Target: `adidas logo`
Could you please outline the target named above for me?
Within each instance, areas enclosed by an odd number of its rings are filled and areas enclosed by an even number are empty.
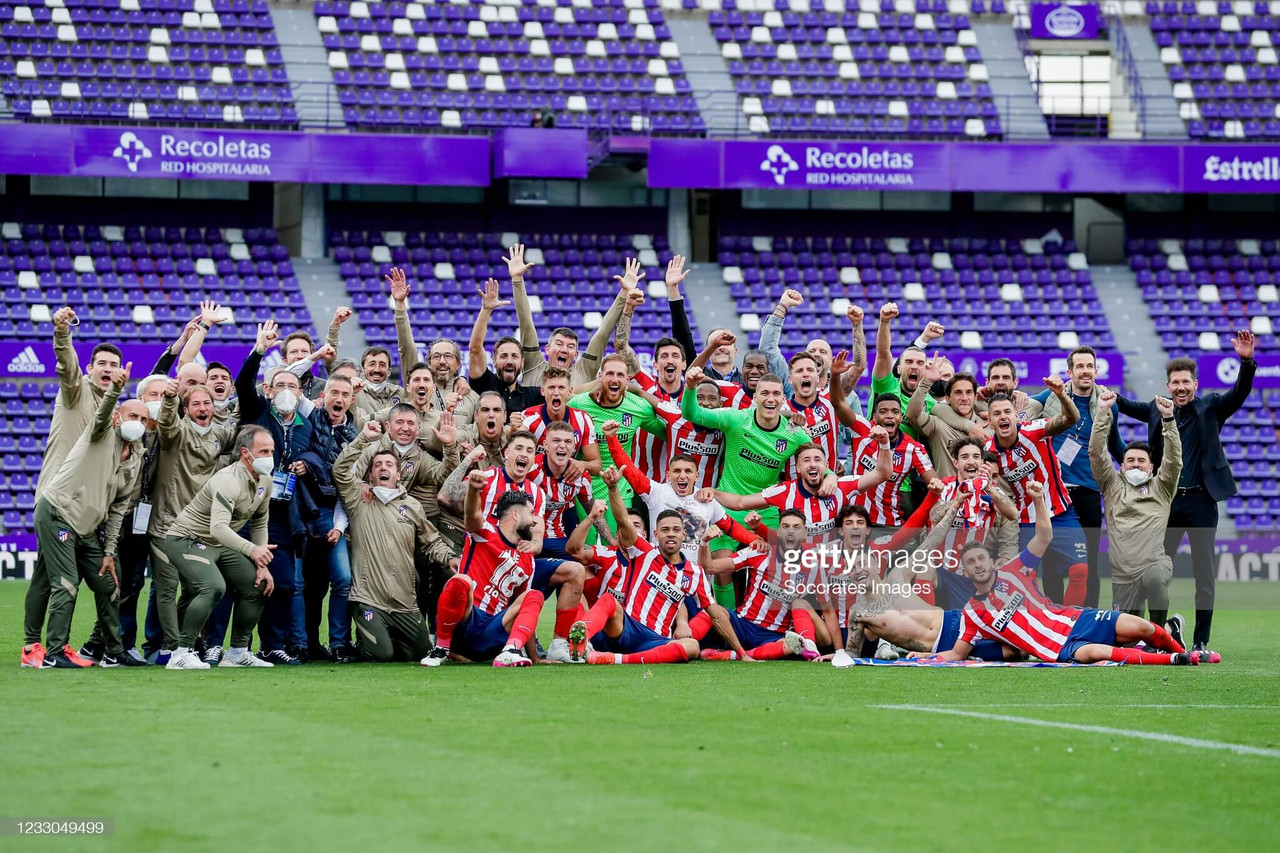
[[[36,354],[32,346],[28,345],[15,357],[8,363],[8,374],[45,374],[46,368]]]

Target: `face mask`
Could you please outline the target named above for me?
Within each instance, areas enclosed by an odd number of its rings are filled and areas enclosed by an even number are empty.
[[[937,379],[932,382],[929,391],[930,395],[936,398],[940,398],[946,395],[947,380]]]
[[[365,379],[362,386],[367,390],[375,394],[380,393],[388,387],[389,380],[385,380],[381,382],[375,382]]]
[[[270,456],[257,457],[252,460],[252,469],[261,476],[269,476],[273,473],[274,467],[274,459]]]
[[[1151,477],[1150,473],[1138,468],[1133,468],[1125,471],[1124,474],[1126,481],[1133,486],[1138,487],[1146,483]]]
[[[400,489],[381,486],[377,486],[372,489],[374,494],[384,505],[388,503],[398,495]]]
[[[125,441],[130,442],[136,441],[142,438],[145,433],[145,426],[141,421],[130,421],[122,422],[119,429],[121,438]]]
[[[232,397],[227,399],[214,402],[215,409],[219,411],[226,411],[233,403]]]
[[[202,437],[207,435],[214,428],[212,423],[202,426],[194,421],[190,421],[191,427],[196,433],[198,435]]]
[[[412,441],[403,445],[394,440],[392,446],[398,455],[402,456],[409,452],[415,442]]]
[[[161,401],[150,401],[145,404],[150,419],[155,420],[157,419],[161,411],[162,405]]]
[[[290,390],[286,389],[278,391],[273,399],[273,405],[279,413],[287,415],[293,413],[296,409],[298,401],[297,395]]]

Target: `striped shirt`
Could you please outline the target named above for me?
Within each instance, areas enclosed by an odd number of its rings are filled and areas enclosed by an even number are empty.
[[[734,569],[748,569],[748,587],[742,604],[738,609],[739,616],[767,630],[778,632],[786,631],[791,625],[791,603],[801,597],[796,590],[796,582],[800,575],[787,573],[778,559],[776,548],[762,555],[750,548],[734,554]]]
[[[888,480],[865,492],[859,493],[857,501],[870,512],[872,525],[900,527],[905,519],[902,504],[902,483],[913,469],[922,476],[933,471],[932,464],[923,445],[901,432],[899,442],[892,452],[892,470]],[[867,437],[855,442],[851,458],[854,478],[876,469],[876,459],[880,446],[874,439]]]
[[[593,502],[591,477],[585,473],[571,481],[553,474],[547,464],[545,457],[540,455],[535,459],[535,466],[526,478],[527,482],[540,490],[545,498],[544,518],[546,522],[545,538],[563,538],[567,536],[565,520],[565,512],[579,500],[589,509]]]
[[[665,480],[669,459],[677,453],[687,454],[698,461],[698,477],[695,489],[714,487],[719,480],[723,465],[724,436],[721,431],[702,427],[685,420],[681,414],[680,401],[661,402],[655,409],[656,415],[665,422],[667,427],[659,474],[646,472],[651,479]],[[644,469],[637,461],[637,467]]]
[[[813,442],[823,449],[827,466],[832,470],[838,470],[838,433],[840,424],[835,409],[830,400],[829,394],[826,390],[820,392],[812,405],[806,406],[795,402],[794,398],[787,400],[786,411],[802,414],[805,419],[804,428]],[[797,475],[797,461],[793,456],[788,462],[784,479],[794,479]]]
[[[685,598],[696,598],[702,608],[708,608],[712,601],[710,582],[702,569],[690,561],[683,560],[678,564],[671,564],[656,547],[643,540],[637,540],[634,547],[641,553],[631,561],[628,569],[626,607],[628,615],[661,636],[670,638],[679,608]]]
[[[573,429],[575,440],[573,455],[578,457],[583,445],[596,443],[597,439],[593,422],[587,414],[579,410],[565,407],[565,420]],[[545,405],[530,407],[524,411],[523,429],[527,430],[534,435],[538,448],[543,448],[547,426],[554,421]]]
[[[1024,550],[1019,556],[999,570],[993,587],[986,595],[972,597],[963,610],[959,640],[971,644],[981,636],[1001,642],[1042,660],[1052,662],[1057,660],[1082,612],[1079,608],[1054,604],[1039,591],[1036,584],[1036,569],[1040,559]]]
[[[800,479],[789,480],[765,489],[761,494],[765,501],[780,512],[786,509],[800,509],[805,515],[806,530],[809,537],[826,539],[834,529],[837,515],[846,503],[853,499],[857,492],[858,477],[840,477],[836,493],[829,497],[822,497],[810,491]]]
[[[1040,419],[1027,423],[1015,423],[1015,441],[1009,448],[1001,448],[995,435],[986,443],[986,449],[998,454],[1001,475],[1012,489],[1015,505],[1019,507],[1022,523],[1034,523],[1036,519],[1035,505],[1027,492],[1026,485],[1033,481],[1043,484],[1045,499],[1053,517],[1065,512],[1072,504],[1064,483],[1059,462],[1046,428],[1047,421]]]
[[[461,564],[461,572],[474,580],[473,606],[485,613],[492,615],[504,610],[516,596],[526,588],[534,573],[534,559],[532,554],[521,553],[513,544],[507,542],[499,531],[487,524],[481,533],[468,533]]]
[[[530,495],[533,500],[532,513],[539,518],[545,518],[546,508],[546,498],[544,492],[533,480],[532,470],[520,483],[515,482],[509,475],[504,467],[493,467],[485,471],[487,482],[482,493],[482,512],[485,522],[496,527],[497,523],[496,511],[498,500],[506,491],[519,491]]]
[[[990,498],[985,493],[989,481],[985,476],[979,476],[970,481],[969,492],[960,507],[944,540],[943,550],[957,553],[971,541],[983,542],[998,518],[998,512]],[[957,477],[952,476],[942,480],[943,489],[938,498],[938,503],[946,503],[954,500],[961,490],[961,485]]]

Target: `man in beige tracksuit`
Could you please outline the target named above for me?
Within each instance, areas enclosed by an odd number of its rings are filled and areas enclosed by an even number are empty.
[[[265,602],[275,587],[268,569],[275,546],[266,544],[275,441],[267,428],[251,424],[240,429],[232,445],[232,463],[213,474],[175,518],[160,546],[169,563],[177,568],[182,584],[180,641],[166,669],[206,669],[210,667],[191,651],[212,609],[231,586],[239,596],[233,611],[230,647],[218,665],[226,667],[273,666],[249,653],[248,647]],[[244,539],[236,533],[250,523],[250,539]]]
[[[48,588],[48,620],[43,668],[79,668],[67,654],[70,628],[80,581],[84,580],[93,591],[106,653],[102,660],[105,666],[119,665],[124,657],[119,624],[119,592],[115,561],[120,525],[130,505],[142,463],[142,445],[147,409],[141,401],[133,400],[116,409],[116,403],[130,371],[128,366],[113,372],[94,419],[67,454],[59,470],[48,479],[36,507],[35,517],[40,555],[32,585]],[[44,613],[27,608],[27,643],[38,642],[40,623]]]
[[[179,574],[161,546],[168,531],[176,517],[220,467],[219,461],[229,451],[236,434],[234,424],[227,420],[217,420],[211,391],[203,384],[188,389],[182,398],[186,403],[186,416],[179,416],[179,398],[177,380],[168,380],[164,386],[161,410],[157,420],[158,464],[152,489],[152,502],[147,530],[152,558],[152,582],[156,587],[156,607],[163,635],[161,649],[171,651],[178,647],[180,630],[177,604]]]
[[[420,555],[429,562],[447,565],[457,562],[448,544],[424,515],[418,502],[409,497],[401,483],[399,460],[394,450],[374,450],[368,461],[368,474],[362,481],[357,474],[357,465],[380,438],[380,427],[372,420],[355,440],[346,447],[334,463],[333,480],[350,520],[348,530],[353,580],[349,597],[359,653],[364,659],[375,662],[420,660],[430,649],[430,636],[417,603],[415,557]]]
[[[1154,401],[1162,416],[1163,456],[1158,472],[1153,469],[1150,447],[1144,442],[1128,443],[1119,474],[1113,467],[1108,448],[1108,438],[1116,396],[1114,392],[1100,389],[1097,410],[1089,443],[1089,457],[1092,471],[1099,485],[1104,504],[1113,594],[1113,609],[1141,616],[1145,604],[1150,611],[1150,620],[1161,627],[1166,623],[1172,574],[1172,557],[1165,552],[1164,540],[1170,506],[1175,496],[1182,467],[1182,448],[1171,399],[1156,397]]]

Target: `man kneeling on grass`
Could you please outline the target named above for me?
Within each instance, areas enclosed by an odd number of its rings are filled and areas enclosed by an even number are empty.
[[[974,583],[975,593],[963,610],[961,632],[953,649],[937,656],[939,660],[966,660],[972,653],[978,636],[1000,641],[1043,661],[1091,663],[1107,661],[1149,665],[1198,665],[1202,661],[1199,653],[1190,654],[1161,627],[1130,614],[1053,604],[1038,588],[1035,575],[1041,557],[1052,539],[1052,527],[1042,484],[1030,481],[1025,487],[1035,506],[1036,536],[1016,559],[997,570],[985,545],[971,542],[962,549],[961,558],[964,571]],[[1157,653],[1116,646],[1140,641],[1165,652]]]

